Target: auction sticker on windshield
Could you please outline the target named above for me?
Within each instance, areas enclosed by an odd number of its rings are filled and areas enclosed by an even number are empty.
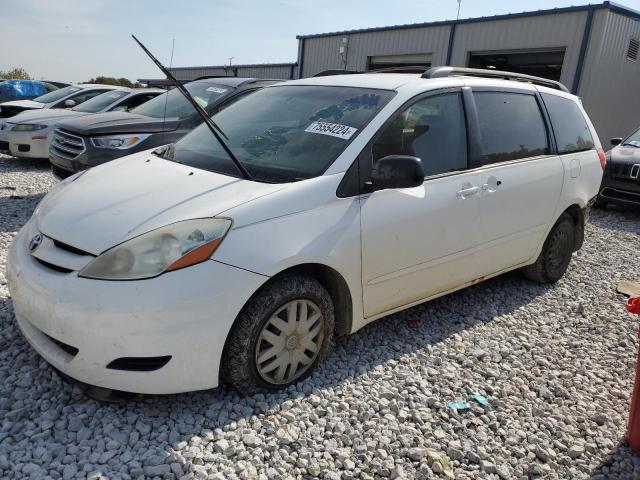
[[[223,93],[227,91],[228,90],[223,88],[217,87],[210,87],[205,90],[209,92],[219,93]]]
[[[310,124],[305,130],[305,132],[314,133],[332,136],[346,140],[350,139],[357,130],[356,128],[345,125],[323,122],[317,122],[317,121]]]

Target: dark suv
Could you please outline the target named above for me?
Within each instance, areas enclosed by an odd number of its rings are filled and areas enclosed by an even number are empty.
[[[82,170],[140,151],[175,142],[203,121],[193,107],[178,90],[173,89],[128,112],[108,112],[60,122],[53,134],[49,152],[49,157],[53,173],[57,178],[62,179]],[[278,82],[274,80],[261,80],[250,78],[224,77],[198,79],[184,86],[211,116],[241,98],[263,87]]]
[[[614,148],[607,153],[608,159],[597,203],[601,207],[609,203],[624,206],[631,206],[640,207],[640,128],[627,138],[613,138],[611,142]]]

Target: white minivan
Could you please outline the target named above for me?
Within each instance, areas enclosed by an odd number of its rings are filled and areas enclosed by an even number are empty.
[[[559,280],[582,241],[590,204],[599,191],[605,159],[598,137],[578,98],[556,82],[511,73],[439,67],[420,74],[378,73],[316,77],[276,84],[243,98],[212,118],[229,143],[222,145],[204,124],[168,148],[137,153],[72,176],[51,189],[14,240],[8,258],[8,280],[18,324],[31,345],[53,366],[79,381],[106,388],[143,393],[171,393],[212,388],[224,378],[245,393],[272,391],[305,378],[329,351],[336,336],[352,333],[378,318],[520,267],[528,278],[544,283]]]

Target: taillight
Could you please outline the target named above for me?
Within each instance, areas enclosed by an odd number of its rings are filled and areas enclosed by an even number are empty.
[[[603,149],[601,148],[597,150],[601,166],[604,172],[606,165],[607,161],[606,159],[606,155]]]

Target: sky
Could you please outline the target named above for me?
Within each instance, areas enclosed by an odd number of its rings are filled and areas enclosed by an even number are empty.
[[[400,24],[455,19],[458,5],[456,0],[183,0],[0,0],[2,23],[0,30],[0,71],[23,66],[34,78],[77,83],[99,75],[130,78],[163,78],[161,74],[130,37],[133,32],[166,66],[170,63],[172,43],[175,38],[173,66],[212,65],[227,64],[231,56],[233,64],[296,62],[298,44],[296,35]],[[558,1],[544,0],[462,0],[460,18],[476,17],[560,7],[586,3],[579,0]],[[619,0],[627,7],[640,10],[640,0]]]

